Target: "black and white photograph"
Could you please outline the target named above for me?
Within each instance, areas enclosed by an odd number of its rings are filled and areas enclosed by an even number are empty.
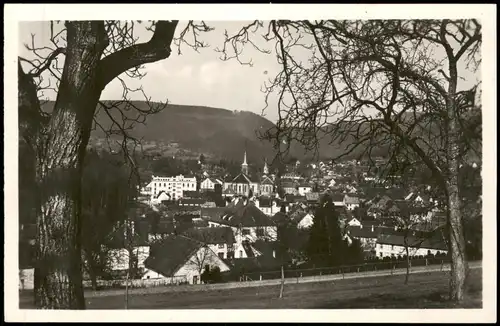
[[[5,311],[9,321],[63,320],[70,321],[159,321],[187,319],[193,321],[375,321],[496,322],[496,7],[492,5],[285,5],[133,5],[117,4],[57,5],[5,5],[4,94],[4,156]]]

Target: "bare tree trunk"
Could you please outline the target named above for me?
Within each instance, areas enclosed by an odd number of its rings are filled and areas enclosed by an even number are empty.
[[[409,249],[408,244],[405,244],[405,248],[407,259],[407,266],[406,270],[405,283],[403,284],[407,284],[409,283],[410,269],[410,262]]]
[[[37,215],[37,256],[35,297],[37,306],[46,309],[85,309],[85,303],[83,293],[81,269],[81,213],[80,196],[82,163],[89,137],[89,132],[99,95],[95,91],[95,78],[99,59],[106,45],[104,22],[67,22],[67,46],[64,70],[61,80],[56,104],[49,123],[43,134],[38,136],[36,142],[37,155],[36,163],[40,208]]]
[[[450,187],[455,189],[450,193],[448,201],[449,201],[449,243],[451,262],[450,296],[450,300],[455,301],[461,301],[463,298],[467,272],[468,266],[465,255],[465,242],[459,204],[458,187],[452,186]]]
[[[282,264],[281,269],[281,282],[280,293],[279,298],[283,298],[284,286],[284,268]]]
[[[96,270],[97,268],[96,264],[97,265],[94,259],[90,253],[88,256],[87,254],[88,268],[89,276],[91,280],[91,282],[92,290],[95,291],[97,290],[97,274]]]
[[[458,183],[459,175],[459,127],[457,107],[455,96],[456,92],[458,75],[457,71],[456,62],[452,54],[449,54],[449,64],[450,76],[448,90],[448,95],[446,101],[448,123],[447,144],[447,155],[449,167],[449,173],[446,186],[448,205],[448,220],[449,242],[451,261],[450,296],[450,300],[455,301],[460,301],[463,299],[467,270],[468,267],[465,255],[465,242],[462,221],[462,217],[460,205],[459,187]]]
[[[125,301],[125,309],[128,309],[129,290],[129,286],[128,288],[129,282],[129,277],[130,267],[127,271],[126,278]]]

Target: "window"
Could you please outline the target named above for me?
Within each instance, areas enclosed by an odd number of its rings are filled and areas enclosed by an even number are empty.
[[[240,249],[239,254],[240,256],[238,257],[242,258],[243,256],[243,251],[241,250]]]
[[[258,236],[264,236],[264,229],[260,228],[256,230],[257,237]]]
[[[383,256],[383,253],[381,251],[379,255],[382,259]]]
[[[224,244],[218,244],[218,248],[221,249],[225,248],[224,247]]]
[[[391,250],[394,250],[394,245],[391,245]]]
[[[250,234],[250,230],[248,229],[242,229],[242,234],[245,235],[249,235]]]
[[[223,252],[219,252],[218,254],[219,258],[224,259],[224,253]]]

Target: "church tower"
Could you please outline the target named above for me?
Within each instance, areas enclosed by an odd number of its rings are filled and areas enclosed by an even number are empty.
[[[267,159],[265,159],[265,165],[264,163],[263,173],[264,175],[268,175],[269,173],[269,171],[267,163]]]
[[[248,175],[248,171],[247,156],[246,151],[245,149],[244,156],[244,160],[241,166],[242,168],[241,170],[243,174]]]

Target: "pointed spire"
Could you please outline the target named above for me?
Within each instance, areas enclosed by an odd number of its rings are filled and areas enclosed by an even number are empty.
[[[248,174],[248,170],[247,157],[246,149],[245,148],[244,156],[244,160],[242,164],[242,170],[241,170],[243,174]]]
[[[264,175],[268,175],[269,173],[269,169],[267,163],[267,158],[265,158],[265,162],[263,170]]]

